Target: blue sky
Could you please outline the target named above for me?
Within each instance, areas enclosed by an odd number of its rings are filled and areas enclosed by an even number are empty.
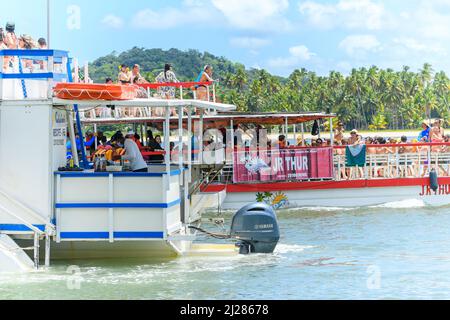
[[[376,65],[380,67],[398,69],[407,64],[416,70],[426,62],[432,63],[436,71],[443,70],[450,74],[450,0],[167,0],[163,1],[151,0],[106,1],[94,0],[51,0],[52,35],[50,44],[54,48],[68,50],[83,63],[114,51],[120,52],[133,47],[195,49],[226,57],[234,61],[244,63],[247,67],[264,68],[275,74],[287,76],[296,68],[306,68],[323,75],[332,70],[348,73],[353,67]],[[20,0],[8,3],[8,10],[0,13],[0,25],[10,20],[16,21],[17,33],[27,33],[37,38],[46,35],[46,0]]]

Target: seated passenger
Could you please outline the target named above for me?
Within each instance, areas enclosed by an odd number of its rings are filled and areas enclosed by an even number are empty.
[[[143,84],[148,83],[144,77],[140,75],[140,66],[137,64],[136,63],[133,67],[132,71],[131,82],[134,84]]]
[[[284,135],[280,135],[278,139],[278,144],[280,149],[283,149],[288,147],[288,144],[286,140],[286,136]]]
[[[126,64],[122,64],[120,67],[120,71],[118,75],[118,81],[123,85],[127,84],[131,84],[131,80],[132,74]]]

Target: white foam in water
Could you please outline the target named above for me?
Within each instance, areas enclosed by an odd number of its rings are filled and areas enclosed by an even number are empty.
[[[296,245],[278,244],[274,252],[275,253],[283,254],[288,253],[298,252],[302,252],[308,249],[314,248],[314,246],[308,246]]]
[[[386,203],[381,205],[374,206],[371,208],[388,208],[399,209],[406,208],[404,209],[411,208],[417,208],[426,207],[425,203],[421,200],[417,199],[411,199],[409,200],[405,200],[393,202]]]
[[[301,210],[308,211],[321,212],[325,211],[325,212],[344,211],[348,211],[355,210],[355,208],[341,207],[300,207],[296,208],[291,208],[284,210],[289,212],[292,211],[297,211]]]

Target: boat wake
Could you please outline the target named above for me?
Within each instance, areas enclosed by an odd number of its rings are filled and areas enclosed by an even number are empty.
[[[308,249],[310,249],[314,248],[314,246],[310,246],[294,245],[282,244],[278,244],[274,252],[276,254],[296,253],[302,252]]]
[[[407,200],[397,201],[369,207],[372,208],[386,208],[399,209],[420,208],[425,207],[426,205],[422,200],[414,199],[411,199]]]

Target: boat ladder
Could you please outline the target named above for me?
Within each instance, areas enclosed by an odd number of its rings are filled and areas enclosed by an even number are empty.
[[[55,235],[55,226],[51,223],[45,220],[42,215],[39,214],[2,190],[0,190],[0,210],[21,223],[25,226],[24,230],[18,231],[0,231],[0,235],[16,237],[33,236],[33,246],[29,247],[21,248],[17,246],[13,246],[12,250],[33,251],[34,268],[38,269],[40,265],[40,240],[45,239],[45,265],[50,266],[50,243],[51,237]],[[38,222],[46,226],[43,230],[29,221],[31,219]],[[5,246],[0,246],[0,252],[12,247],[9,245],[7,249]]]

